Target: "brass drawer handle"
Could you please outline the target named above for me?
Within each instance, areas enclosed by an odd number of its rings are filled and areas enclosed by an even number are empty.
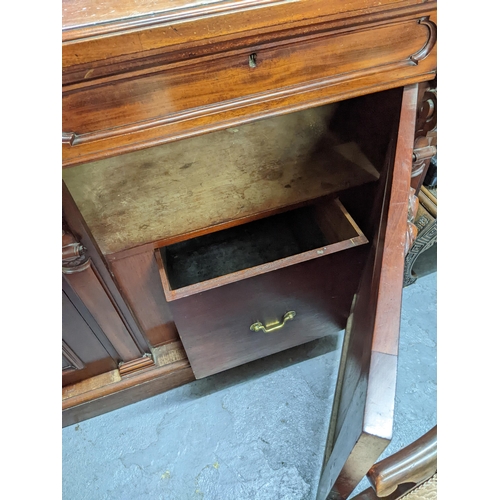
[[[260,330],[264,331],[265,333],[269,333],[281,329],[285,325],[286,321],[291,320],[296,316],[296,311],[288,311],[283,317],[282,321],[280,323],[272,324],[266,327],[260,322],[256,322],[250,326],[250,330],[256,332]]]

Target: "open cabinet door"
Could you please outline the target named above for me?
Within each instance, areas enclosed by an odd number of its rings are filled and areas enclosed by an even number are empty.
[[[378,221],[369,257],[365,266],[358,291],[354,298],[345,334],[343,350],[321,478],[318,489],[317,500],[347,499],[389,443],[392,438],[401,306],[410,184],[418,91],[418,85],[404,87],[402,99],[398,132],[392,147],[391,161],[387,162],[384,179],[375,211]]]

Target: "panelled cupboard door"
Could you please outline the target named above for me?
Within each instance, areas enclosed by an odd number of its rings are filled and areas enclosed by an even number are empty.
[[[373,239],[369,257],[364,268],[358,291],[355,295],[347,325],[335,397],[325,453],[322,473],[316,500],[338,500],[347,498],[387,446],[392,437],[400,321],[408,206],[418,89],[417,85],[404,87],[400,116],[399,127],[385,171],[384,188],[380,190],[376,208],[381,217]]]
[[[63,386],[75,383],[85,379],[117,368],[116,362],[98,338],[99,334],[103,335],[96,323],[92,324],[88,314],[78,309],[78,306],[82,308],[63,279],[63,284],[62,299],[62,382]],[[71,298],[77,303],[74,303]]]

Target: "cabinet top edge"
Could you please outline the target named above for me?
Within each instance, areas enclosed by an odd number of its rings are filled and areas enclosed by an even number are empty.
[[[431,3],[435,0],[125,0],[121,2],[114,0],[101,0],[97,2],[90,0],[62,0],[62,42],[70,42],[97,36],[103,36],[131,30],[150,29],[155,26],[204,19],[217,16],[243,13],[255,9],[266,9],[264,16],[279,17],[281,22],[293,21],[295,12],[312,20],[334,15],[344,15],[348,17],[365,13],[373,9],[380,10]]]

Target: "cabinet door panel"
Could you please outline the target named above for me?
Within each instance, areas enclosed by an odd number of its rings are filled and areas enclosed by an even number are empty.
[[[417,97],[417,85],[405,87],[403,94],[398,133],[394,143],[392,161],[388,162],[384,180],[375,207],[380,215],[380,222],[377,226],[369,257],[365,266],[358,291],[354,299],[346,330],[340,370],[317,500],[346,499],[390,442],[392,436],[401,304],[404,267],[404,256]]]
[[[101,343],[93,331],[65,292],[63,290],[62,295],[62,365],[63,385],[67,385],[104,372],[115,369],[117,365],[115,361]]]

